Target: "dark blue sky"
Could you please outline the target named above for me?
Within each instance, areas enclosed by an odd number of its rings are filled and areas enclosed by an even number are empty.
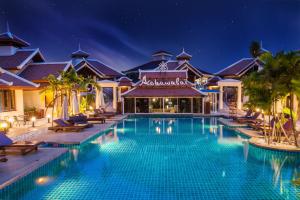
[[[263,47],[273,52],[284,50],[293,50],[300,49],[300,0],[254,0],[250,1],[240,0],[198,0],[154,0],[150,1],[140,0],[47,0],[0,0],[0,28],[1,32],[5,31],[5,22],[9,21],[11,31],[20,37],[31,43],[32,47],[39,47],[49,61],[59,61],[68,60],[71,52],[77,49],[79,40],[83,50],[91,53],[95,57],[121,70],[133,67],[149,60],[152,52],[161,49],[169,51],[176,55],[181,51],[183,46],[189,54],[193,55],[192,63],[198,67],[211,72],[215,72],[243,57],[249,57],[249,45],[252,40],[263,41]]]

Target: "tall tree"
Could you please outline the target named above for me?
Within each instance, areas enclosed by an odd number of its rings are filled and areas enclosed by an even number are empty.
[[[256,58],[260,56],[260,54],[261,46],[259,42],[255,41],[251,42],[251,44],[249,48],[250,53],[253,58]]]

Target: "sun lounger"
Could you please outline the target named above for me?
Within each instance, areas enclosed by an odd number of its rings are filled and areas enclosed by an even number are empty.
[[[247,119],[251,117],[252,112],[253,111],[249,109],[246,113],[245,116],[240,117],[236,117],[234,116],[231,118],[235,121],[239,119]]]
[[[240,123],[253,123],[257,122],[257,120],[261,113],[259,112],[254,112],[256,113],[252,116],[248,118],[242,119],[237,119],[237,122]]]
[[[20,153],[21,155],[25,155],[29,153],[29,152],[36,151],[38,150],[38,146],[44,143],[42,142],[34,141],[14,142],[8,137],[3,133],[0,133],[0,147],[1,155],[5,155],[9,152],[16,153]]]
[[[106,119],[107,118],[103,116],[101,117],[102,116],[96,117],[88,117],[85,115],[81,113],[80,113],[77,115],[76,116],[82,117],[82,120],[88,122],[94,122],[105,123]]]
[[[66,132],[67,131],[73,131],[78,132],[83,131],[86,127],[86,125],[74,125],[64,121],[65,120],[59,119],[54,120],[52,121],[57,125],[55,126],[47,128],[50,130],[56,131],[54,132],[62,131]]]
[[[0,162],[7,162],[8,159],[4,156],[6,155],[0,155]]]
[[[83,115],[77,115],[73,116],[70,116],[69,120],[67,121],[73,125],[84,125],[87,127],[85,128],[89,128],[93,127],[93,124],[92,124],[87,121],[87,117]]]
[[[116,113],[114,112],[107,112],[104,108],[100,108],[98,109],[94,109],[94,112],[96,116],[101,116],[104,117],[102,116],[108,117],[112,117],[116,115]]]

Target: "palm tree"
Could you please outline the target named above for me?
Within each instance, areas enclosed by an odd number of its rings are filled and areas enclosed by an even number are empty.
[[[286,53],[282,52],[278,54],[278,58],[280,65],[281,76],[280,77],[278,81],[281,86],[282,84],[283,90],[290,98],[289,103],[290,113],[291,119],[293,123],[293,131],[294,135],[295,145],[298,146],[297,140],[298,138],[297,132],[295,130],[295,123],[293,118],[294,100],[294,96],[297,94],[299,98],[299,94],[300,66],[300,55],[296,52],[290,52]]]
[[[256,58],[260,56],[260,54],[261,46],[259,42],[255,41],[253,41],[250,46],[249,48],[251,56],[254,58]]]

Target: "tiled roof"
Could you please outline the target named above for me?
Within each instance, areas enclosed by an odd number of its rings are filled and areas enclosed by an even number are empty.
[[[40,55],[38,49],[27,49],[29,50],[22,49],[24,50],[17,50],[16,54],[4,56],[0,56],[0,67],[4,68],[5,69],[16,69],[19,67],[23,67],[20,65],[23,65],[27,63],[23,63],[27,60],[30,61],[30,59],[35,59],[35,61],[40,61],[38,62],[44,61],[43,57]]]
[[[79,49],[79,50],[76,51],[71,54],[71,57],[74,58],[85,58],[89,57],[89,54],[86,52]]]
[[[172,71],[140,71],[140,78],[144,76],[146,76],[148,78],[164,79],[181,78],[186,79],[187,77],[187,71],[179,70],[176,70]]]
[[[241,73],[250,68],[255,64],[260,62],[255,58],[245,58],[243,59],[242,59],[233,64],[218,72],[216,75],[221,76],[239,76],[240,74]]]
[[[204,95],[199,91],[193,88],[148,88],[141,88],[137,87],[132,90],[128,90],[130,91],[124,93],[122,96],[127,97],[200,97]]]
[[[123,76],[123,74],[117,71],[101,62],[97,60],[93,59],[84,59],[74,67],[76,68],[74,69],[78,70],[84,65],[88,65],[90,67],[95,71],[101,75],[113,77],[119,77]]]
[[[132,86],[133,84],[132,85],[132,80],[127,77],[122,77],[118,80],[119,82],[119,84],[117,85],[122,86]]]
[[[10,72],[6,70],[0,68],[0,87],[23,87],[27,88],[28,87],[30,88],[35,87],[39,87],[39,85],[25,79]]]
[[[173,55],[169,52],[162,50],[160,50],[155,52],[151,55],[153,56],[160,55],[167,55],[171,56]]]
[[[63,71],[64,71],[70,66],[71,66],[70,62],[57,62],[53,63],[33,63],[27,66],[27,67],[18,75],[28,80],[33,81],[38,81],[42,80],[48,76],[49,74],[53,74],[54,76],[58,77],[60,72]]]
[[[0,34],[0,46],[12,45],[16,47],[28,47],[30,44],[25,41],[21,39],[15,35],[8,31],[8,32]]]
[[[192,58],[192,55],[189,54],[185,52],[184,48],[183,51],[178,55],[175,57],[179,60],[186,59],[188,60]]]
[[[213,77],[207,80],[209,81],[204,85],[209,86],[217,86],[218,85],[217,82],[221,80],[222,80],[219,76],[215,76]]]
[[[148,62],[144,64],[133,68],[126,71],[125,72],[125,73],[132,72],[137,72],[139,70],[152,70],[158,67],[161,62],[165,62],[167,60],[154,60],[149,62]]]

